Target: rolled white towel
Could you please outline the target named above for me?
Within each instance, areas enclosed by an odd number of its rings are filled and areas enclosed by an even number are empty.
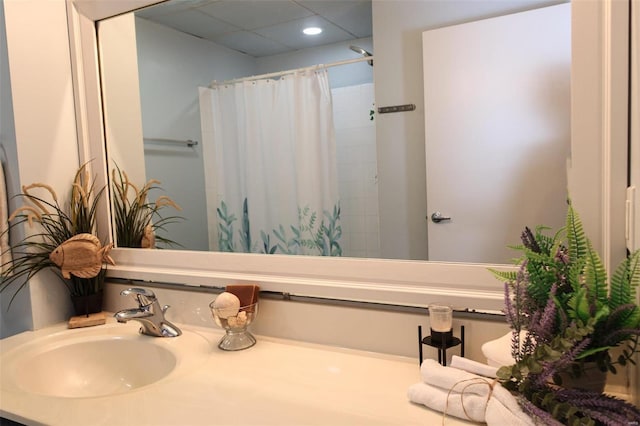
[[[448,416],[454,416],[466,420],[470,420],[480,422],[485,422],[485,413],[487,406],[487,396],[482,396],[466,393],[462,396],[459,392],[453,392],[434,386],[424,383],[417,383],[410,386],[408,392],[408,396],[410,401],[424,405],[429,408],[443,413]]]
[[[411,386],[408,392],[409,399],[413,402],[422,404],[433,409],[462,419],[485,422],[491,426],[534,426],[533,422],[529,416],[523,412],[514,396],[495,380],[481,376],[451,367],[444,367],[433,360],[425,360],[421,367],[421,373],[424,383],[418,383]]]
[[[472,393],[481,396],[486,396],[492,389],[487,385],[492,383],[492,379],[487,379],[466,371],[454,368],[441,366],[436,360],[428,359],[421,364],[421,376],[424,383],[444,389],[459,392]]]
[[[535,424],[530,417],[523,412],[512,395],[498,383],[494,384],[493,391],[488,400],[489,395],[483,396],[466,393],[450,392],[444,389],[424,383],[417,383],[410,386],[408,392],[409,400],[440,412],[445,416],[453,416],[461,419],[479,422],[486,422],[488,426],[534,426]]]
[[[523,412],[516,399],[510,392],[498,383],[495,383],[493,390],[492,395],[488,403],[485,415],[485,420],[489,426],[534,426],[535,424],[531,418],[527,414]]]
[[[455,355],[453,355],[450,365],[453,368],[466,371],[468,372],[486,377],[495,378],[498,368],[485,364]]]

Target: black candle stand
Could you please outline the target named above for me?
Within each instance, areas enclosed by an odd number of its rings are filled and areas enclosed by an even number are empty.
[[[464,326],[460,326],[460,338],[453,336],[453,331],[451,330],[447,332],[436,332],[431,329],[431,335],[423,338],[422,333],[422,327],[418,325],[419,355],[420,365],[423,361],[423,345],[427,345],[438,349],[438,361],[441,365],[446,366],[446,349],[460,345],[461,345],[460,356],[464,358],[465,341],[465,330]]]

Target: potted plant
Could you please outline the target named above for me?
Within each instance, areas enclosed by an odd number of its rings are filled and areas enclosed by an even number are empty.
[[[166,225],[176,222],[183,218],[176,216],[163,217],[160,210],[169,206],[177,210],[182,210],[172,199],[165,195],[157,197],[154,203],[149,201],[149,194],[152,190],[161,189],[158,180],[152,179],[139,188],[129,180],[128,175],[117,167],[112,172],[113,206],[116,238],[118,247],[145,248],[156,249],[156,241],[170,246],[179,244],[170,239],[156,234],[158,230],[166,231]]]
[[[512,329],[511,352],[516,364],[502,367],[497,374],[501,383],[518,395],[524,411],[548,424],[588,425],[593,424],[633,424],[640,421],[640,411],[637,407],[602,393],[607,372],[616,373],[616,366],[634,363],[633,356],[637,352],[640,333],[640,309],[635,301],[635,292],[640,283],[640,250],[633,253],[619,265],[609,280],[602,261],[584,232],[580,218],[569,202],[566,226],[551,236],[545,233],[549,228],[539,227],[533,232],[527,227],[522,234],[522,244],[516,247],[523,254],[518,260],[519,270],[514,272],[492,271],[505,282],[505,316]],[[602,381],[596,390],[580,382],[573,390],[570,383],[575,379],[591,379],[599,375]]]
[[[9,218],[9,228],[4,232],[9,232],[19,226],[27,224],[31,227],[38,226],[38,230],[9,247],[13,258],[3,264],[0,279],[0,291],[5,291],[14,283],[19,285],[12,297],[9,304],[32,277],[42,270],[52,268],[67,287],[77,314],[87,314],[102,311],[102,294],[106,272],[106,263],[114,263],[108,255],[111,245],[103,246],[95,235],[96,229],[96,211],[100,196],[105,188],[94,194],[94,184],[84,163],[76,172],[71,188],[68,205],[61,206],[57,195],[52,187],[43,183],[36,183],[22,187],[22,192],[16,196],[23,199],[24,205],[15,210]],[[35,195],[38,191],[45,195]]]

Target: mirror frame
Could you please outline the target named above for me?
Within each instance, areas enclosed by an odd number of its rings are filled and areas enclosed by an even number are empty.
[[[458,309],[498,312],[503,308],[503,288],[487,268],[510,269],[510,266],[378,259],[336,258],[163,250],[119,249],[112,250],[117,265],[109,268],[108,277],[197,286],[223,287],[230,282],[258,281],[262,290],[301,296],[423,307],[433,302],[448,303]],[[624,217],[624,189],[626,185],[626,168],[616,166],[627,160],[627,47],[627,29],[613,23],[629,15],[622,2],[606,0],[601,2],[572,2],[572,162],[569,166],[569,190],[574,204],[580,212],[587,232],[608,267],[625,256],[624,223],[612,219]],[[99,185],[108,185],[105,141],[101,102],[98,53],[95,21],[160,2],[156,0],[123,0],[116,2],[89,0],[67,0],[69,31],[80,162],[91,161]],[[103,233],[102,238],[111,239],[111,221],[109,209],[102,209],[99,215],[99,226]]]

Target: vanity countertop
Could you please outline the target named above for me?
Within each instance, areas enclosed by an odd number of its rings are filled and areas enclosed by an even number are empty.
[[[420,380],[419,365],[415,359],[258,336],[256,345],[250,349],[234,352],[223,352],[216,347],[222,333],[219,329],[185,326],[186,330],[199,334],[209,341],[211,350],[200,365],[178,376],[117,395],[87,398],[66,398],[38,395],[2,388],[0,395],[0,416],[27,424],[70,425],[291,425],[423,425],[442,424],[442,414],[408,402],[407,387]],[[5,353],[23,344],[53,333],[72,333],[80,329],[64,331],[66,325],[62,324],[33,332],[26,332],[0,341],[0,352]],[[445,425],[470,424],[448,416]],[[103,327],[128,327],[134,332],[138,329],[125,324],[116,324],[112,321]]]

